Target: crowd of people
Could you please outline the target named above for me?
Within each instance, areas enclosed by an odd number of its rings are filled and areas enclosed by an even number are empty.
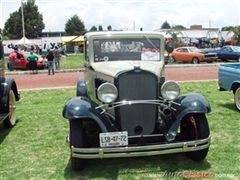
[[[56,69],[56,72],[59,72],[60,70],[61,57],[63,53],[61,48],[55,46],[54,50],[48,50],[47,53],[46,57],[47,61],[46,67],[48,68],[48,73],[50,76],[51,72],[54,76]],[[16,47],[15,46],[14,51],[11,52],[8,58],[8,67],[9,71],[14,71],[14,63],[21,61],[22,58],[24,58],[24,49],[18,48],[20,47]],[[38,57],[42,55],[42,51],[41,53],[34,51],[34,49],[30,49],[30,54],[26,56],[26,58],[28,61],[28,65],[27,69],[31,70],[32,72],[37,74],[38,72],[38,68],[37,64],[39,59],[40,58]],[[43,59],[44,57],[46,55],[43,55]]]
[[[51,73],[51,71],[53,76],[55,73],[54,66],[56,70],[56,72],[59,72],[60,70],[60,64],[62,53],[60,49],[56,46],[54,50],[52,51],[53,50],[48,50],[48,54],[47,54],[46,58],[48,61],[47,65],[48,69],[48,75],[52,74]]]

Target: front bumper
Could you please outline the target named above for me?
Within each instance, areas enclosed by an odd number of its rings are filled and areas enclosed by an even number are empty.
[[[131,146],[124,147],[102,148],[76,148],[72,146],[71,149],[72,153],[72,157],[86,159],[107,158],[131,157],[144,156],[150,156],[164,154],[168,154],[185,152],[196,151],[208,148],[210,145],[211,136],[205,139],[191,141],[172,143],[157,145],[136,146],[130,147]]]
[[[208,55],[206,58],[206,55],[203,59],[203,61],[210,61],[208,62],[215,61],[217,58],[217,56],[212,56],[208,57]]]

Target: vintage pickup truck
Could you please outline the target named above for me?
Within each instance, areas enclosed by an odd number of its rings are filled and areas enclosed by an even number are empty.
[[[240,63],[235,63],[233,64],[223,64],[219,65],[218,76],[219,74],[219,82],[218,80],[219,86],[219,90],[221,91],[230,90],[228,91],[233,91],[235,104],[237,109],[240,111]]]

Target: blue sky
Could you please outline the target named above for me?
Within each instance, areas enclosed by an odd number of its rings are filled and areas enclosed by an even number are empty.
[[[190,0],[36,0],[39,10],[43,15],[45,26],[45,31],[63,31],[66,22],[72,15],[77,14],[83,21],[87,29],[91,28],[94,24],[95,26],[102,25],[105,30],[109,24],[115,29],[133,30],[134,24],[137,31],[141,26],[145,30],[154,30],[160,28],[163,22],[167,20],[172,25],[180,24],[188,27],[194,24],[200,24],[204,27],[209,27],[209,23],[213,27],[219,28],[230,25],[240,25],[240,1],[238,0]],[[0,28],[3,28],[5,22],[11,13],[19,8],[22,0],[0,0]]]

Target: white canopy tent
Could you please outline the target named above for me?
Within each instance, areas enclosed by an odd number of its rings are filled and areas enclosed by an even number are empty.
[[[36,44],[34,43],[25,37],[22,37],[19,41],[14,44],[19,45],[29,45]]]

